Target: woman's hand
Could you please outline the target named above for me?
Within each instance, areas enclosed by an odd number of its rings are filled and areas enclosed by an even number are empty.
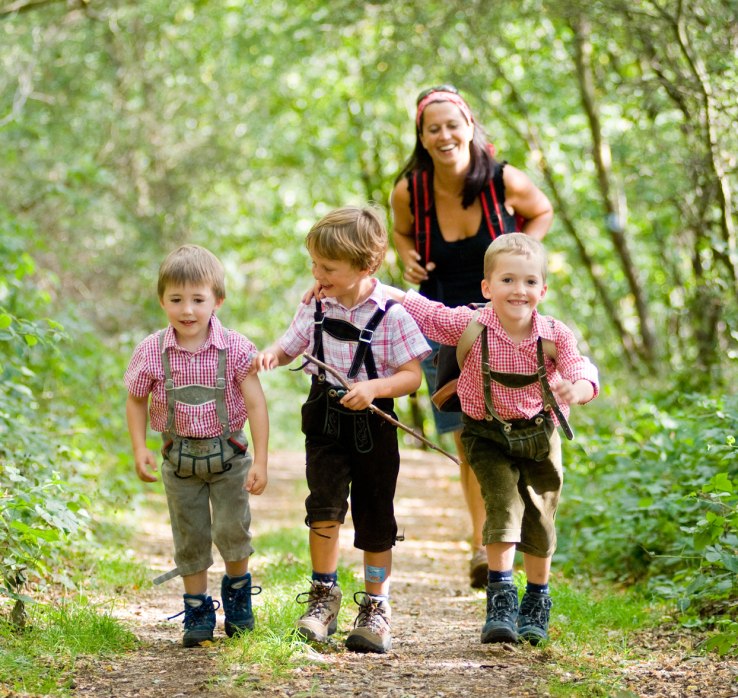
[[[414,284],[418,284],[428,279],[428,273],[434,269],[435,265],[431,262],[424,267],[421,263],[421,256],[415,249],[411,248],[401,253],[401,258],[404,268],[403,278],[410,283]]]

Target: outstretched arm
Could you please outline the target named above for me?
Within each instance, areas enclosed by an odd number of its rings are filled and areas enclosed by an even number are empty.
[[[291,363],[294,358],[286,353],[277,343],[275,343],[263,351],[258,353],[254,359],[249,373],[254,374],[260,371],[267,371]]]

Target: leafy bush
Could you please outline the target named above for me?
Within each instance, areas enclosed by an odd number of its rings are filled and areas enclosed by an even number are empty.
[[[565,501],[562,506],[560,551],[556,556],[567,567],[609,577],[627,584],[638,584],[655,597],[674,601],[685,622],[709,622],[729,614],[738,596],[738,458],[735,435],[738,430],[738,397],[673,394],[642,395],[625,405],[607,405],[601,415],[602,422],[585,437],[580,437],[580,452],[570,460]],[[607,424],[616,415],[617,423]]]

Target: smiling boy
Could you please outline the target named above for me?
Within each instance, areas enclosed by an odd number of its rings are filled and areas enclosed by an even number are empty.
[[[249,372],[257,349],[244,335],[224,329],[215,314],[225,300],[225,276],[222,264],[210,251],[195,245],[185,245],[172,252],[160,266],[158,285],[159,302],[169,321],[168,328],[150,335],[137,346],[124,377],[128,393],[126,411],[137,476],[145,482],[155,482],[156,457],[145,445],[149,417],[152,429],[162,433],[162,475],[169,509],[175,549],[174,558],[184,586],[184,647],[191,647],[213,639],[216,606],[207,592],[207,569],[213,564],[211,543],[215,543],[224,559],[226,573],[221,582],[221,596],[225,613],[225,629],[228,636],[254,629],[251,595],[261,592],[259,587],[252,587],[248,564],[253,549],[251,545],[249,496],[262,494],[267,484],[267,455],[269,424],[265,398],[257,374]],[[248,417],[253,445],[253,458],[243,430]]]
[[[355,546],[363,551],[365,590],[354,595],[360,611],[345,644],[350,651],[384,653],[391,647],[389,590],[392,567],[392,549],[398,537],[393,502],[400,462],[396,428],[368,409],[371,404],[392,415],[393,398],[413,392],[421,383],[420,361],[431,351],[415,323],[401,306],[386,299],[383,286],[373,275],[383,260],[388,244],[388,233],[376,208],[347,206],[331,212],[314,225],[306,239],[318,296],[312,304],[301,303],[286,334],[257,358],[256,367],[268,370],[288,363],[306,351],[338,371],[353,383],[347,392],[334,377],[308,362],[302,366],[312,377],[310,392],[302,410],[302,429],[305,434],[306,474],[309,491],[306,503],[312,571],[311,589],[297,598],[308,607],[297,623],[298,632],[306,639],[324,643],[336,630],[342,596],[337,576],[340,526],[344,523],[350,497]]]
[[[483,327],[466,358],[457,386],[463,417],[462,443],[479,482],[485,503],[486,516],[483,537],[488,559],[487,616],[481,635],[481,643],[527,640],[533,645],[547,638],[551,602],[548,585],[552,556],[556,547],[555,517],[563,481],[561,442],[555,425],[568,417],[570,405],[586,403],[598,394],[598,372],[594,365],[579,353],[572,330],[556,319],[538,314],[537,305],[547,294],[545,249],[541,243],[522,233],[510,233],[496,238],[486,251],[481,292],[489,302],[476,318]],[[431,340],[456,346],[475,312],[468,307],[449,308],[411,291],[386,290],[389,296],[399,300]],[[521,604],[512,578],[515,550],[521,550],[528,583]]]

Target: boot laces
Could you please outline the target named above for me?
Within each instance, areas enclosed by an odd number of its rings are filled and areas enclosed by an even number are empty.
[[[331,599],[331,592],[336,585],[313,584],[309,591],[300,593],[296,598],[297,603],[308,604],[309,608],[305,615],[308,617],[316,617],[320,618],[323,612],[328,610],[328,605]]]
[[[538,598],[525,597],[520,610],[520,615],[525,617],[535,624],[541,626],[547,625],[549,617],[549,612],[552,605],[551,599],[547,596],[540,594]]]
[[[359,606],[359,612],[355,621],[354,626],[358,626],[367,627],[373,630],[379,630],[388,623],[381,601],[374,599],[365,592],[357,592],[354,596],[354,600]]]
[[[507,620],[511,614],[515,612],[514,594],[517,592],[511,590],[500,590],[490,596],[490,607],[489,612],[492,620]]]
[[[209,613],[215,611],[220,608],[220,602],[217,600],[204,601],[198,606],[193,607],[188,605],[182,610],[171,616],[167,617],[167,620],[171,620],[185,614],[183,622],[187,624],[199,624],[201,620],[206,619]]]

